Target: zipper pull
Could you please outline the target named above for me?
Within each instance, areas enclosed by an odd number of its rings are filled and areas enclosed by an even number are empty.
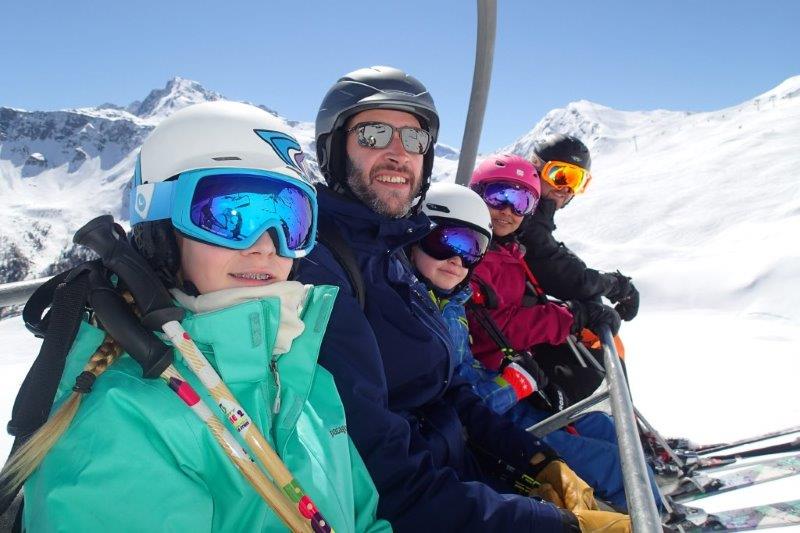
[[[273,357],[270,363],[270,368],[273,374],[274,381],[276,386],[276,395],[275,399],[273,403],[273,407],[272,412],[277,415],[280,411],[281,403],[281,383],[279,373],[277,366],[277,358]]]

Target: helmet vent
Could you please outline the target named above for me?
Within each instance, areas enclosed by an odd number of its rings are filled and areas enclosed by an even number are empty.
[[[241,158],[236,156],[223,156],[221,157],[213,157],[211,158],[215,161],[237,161],[241,160]]]
[[[443,205],[431,203],[426,203],[426,207],[431,210],[433,211],[437,211],[445,213],[450,213],[450,209],[447,207]]]
[[[505,167],[506,165],[507,164],[503,161],[499,160],[495,160],[495,165],[499,167]]]

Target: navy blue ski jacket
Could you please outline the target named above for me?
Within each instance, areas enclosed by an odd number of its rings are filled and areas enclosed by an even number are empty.
[[[402,248],[426,235],[431,224],[423,213],[399,220],[381,216],[364,205],[319,186],[320,224],[334,224],[354,254],[364,281],[366,301],[363,312],[355,298],[346,272],[326,247],[320,243],[308,257],[300,261],[296,279],[304,283],[341,286],[320,352],[319,363],[333,375],[347,414],[348,431],[379,490],[379,516],[390,521],[396,531],[470,531],[561,532],[561,512],[552,505],[525,497],[498,493],[483,482],[475,459],[466,446],[465,437],[516,467],[524,469],[532,455],[544,445],[502,417],[491,412],[466,381],[454,375],[452,343],[439,311],[401,256]]]

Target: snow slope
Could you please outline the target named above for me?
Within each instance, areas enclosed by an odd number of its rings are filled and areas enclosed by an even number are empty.
[[[800,241],[796,234],[800,228],[800,75],[751,100],[726,109],[701,113],[666,111],[620,111],[583,100],[550,112],[529,132],[504,150],[529,155],[534,139],[553,131],[579,135],[592,150],[594,179],[586,193],[557,215],[558,236],[594,268],[613,270],[617,268],[633,278],[643,297],[639,317],[622,327],[634,400],[645,416],[665,434],[715,442],[800,424],[800,407],[796,393],[800,364],[796,338],[800,336]],[[40,275],[68,246],[69,235],[82,223],[104,209],[125,217],[120,197],[132,170],[134,148],[159,119],[186,102],[219,97],[186,80],[176,79],[140,114],[145,103],[42,114],[0,108],[0,254],[1,280],[10,242],[30,264],[24,276]],[[0,419],[7,420],[13,397],[38,343],[23,330],[19,318],[0,321],[0,336],[4,346],[0,379]],[[704,500],[711,511],[795,497],[800,493],[800,481],[795,479]],[[434,170],[436,180],[454,180],[458,151],[439,145]],[[287,121],[308,152],[313,138],[313,124]],[[21,132],[52,123],[60,135],[10,134],[10,125],[24,122]],[[78,147],[87,154],[81,165],[74,164]],[[6,451],[11,441],[0,436],[0,446]]]

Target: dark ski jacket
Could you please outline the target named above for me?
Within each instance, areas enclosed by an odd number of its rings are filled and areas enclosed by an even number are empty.
[[[556,228],[554,221],[556,205],[552,200],[542,198],[533,214],[525,218],[517,235],[519,240],[526,248],[525,260],[546,293],[562,300],[590,300],[603,295],[612,287],[613,281],[602,273],[589,267],[563,243],[556,240],[553,235]]]
[[[299,264],[298,279],[305,283],[337,285],[341,288],[320,351],[319,363],[333,375],[347,414],[347,428],[379,491],[378,515],[389,520],[396,531],[562,531],[561,512],[553,506],[525,497],[500,494],[483,483],[475,459],[465,445],[465,433],[479,445],[521,469],[543,445],[505,419],[492,413],[464,380],[454,376],[452,343],[439,312],[401,254],[401,249],[428,233],[430,222],[423,213],[399,220],[381,216],[362,204],[331,192],[319,185],[320,224],[335,224],[354,255],[364,281],[366,301],[363,312],[353,294],[348,277],[329,249],[320,244]]]

